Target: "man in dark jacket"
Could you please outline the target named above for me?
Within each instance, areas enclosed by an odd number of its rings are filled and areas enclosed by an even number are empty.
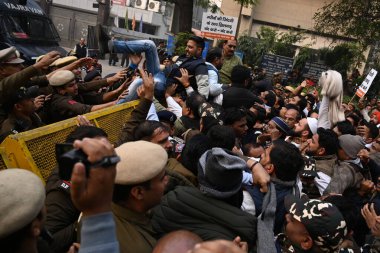
[[[168,77],[166,82],[167,86],[171,85],[174,83],[180,84],[177,88],[177,93],[179,93],[185,97],[192,92],[196,91],[207,98],[209,94],[209,90],[208,69],[205,62],[202,58],[202,52],[205,46],[205,43],[203,39],[197,36],[191,36],[186,45],[186,54],[179,57],[172,67],[172,70]]]
[[[116,37],[112,36],[111,40],[108,41],[108,47],[110,56],[109,57],[109,65],[115,66],[118,59],[117,60],[117,55],[114,49],[114,44],[113,44],[115,40],[115,38]]]
[[[160,234],[164,234],[175,230],[184,229],[195,233],[205,240],[222,239],[233,240],[236,236],[240,236],[243,241],[247,241],[249,246],[253,246],[256,238],[256,218],[252,215],[241,210],[240,208],[243,198],[241,189],[242,181],[242,170],[246,168],[246,162],[229,151],[219,148],[214,148],[203,154],[199,161],[198,172],[199,189],[192,187],[178,187],[164,196],[160,205],[155,208],[152,221],[154,230]]]
[[[251,76],[251,71],[246,67],[241,65],[237,65],[232,69],[231,78],[232,83],[230,88],[227,89],[223,94],[223,108],[238,107],[244,107],[248,109],[256,103],[256,102],[262,104],[263,102],[260,98],[255,95],[249,90],[249,85],[250,87],[252,81]]]
[[[79,43],[77,44],[76,45],[74,49],[75,55],[76,55],[78,59],[83,58],[87,56],[87,45],[85,43],[85,39],[83,38],[81,38]]]

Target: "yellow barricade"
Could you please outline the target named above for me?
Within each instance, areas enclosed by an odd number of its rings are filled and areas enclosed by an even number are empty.
[[[18,134],[8,136],[0,145],[0,169],[13,168],[21,168],[29,170],[33,172],[46,182],[47,179],[56,165],[55,148],[55,143],[63,143],[70,132],[72,132],[77,126],[77,122],[75,118],[71,118],[66,120]],[[111,143],[116,143],[121,132],[123,124],[129,120],[132,110],[138,105],[138,101],[132,101],[132,102],[121,104],[86,114],[84,115],[95,125],[101,128],[106,132]]]

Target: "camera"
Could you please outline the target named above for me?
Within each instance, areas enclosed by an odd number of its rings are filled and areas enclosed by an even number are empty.
[[[73,144],[69,143],[60,143],[55,145],[57,164],[58,162],[59,177],[63,180],[69,181],[71,178],[72,172],[74,165],[78,162],[80,162],[84,164],[86,169],[86,174],[88,177],[89,173],[89,170],[92,164],[88,161],[87,156],[82,150],[78,150],[73,148]]]

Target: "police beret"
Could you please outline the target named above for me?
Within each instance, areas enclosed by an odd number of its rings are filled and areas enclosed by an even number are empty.
[[[7,64],[19,64],[24,62],[24,60],[20,58],[19,52],[17,51],[15,47],[11,47],[1,50],[0,51],[0,64],[4,63]]]
[[[50,85],[56,87],[62,86],[71,82],[75,79],[75,76],[71,71],[67,70],[59,70],[50,77],[49,82]]]
[[[156,176],[163,171],[167,163],[168,157],[167,152],[160,145],[145,141],[137,141],[135,142],[128,142],[123,144],[115,149],[117,154],[121,160],[116,166],[116,176],[115,183],[123,185],[133,185],[151,180]]]
[[[21,101],[28,99],[34,98],[38,96],[39,94],[39,86],[35,85],[27,88],[23,87],[21,87],[18,89],[10,93],[7,99],[3,104],[4,109],[8,111],[11,111],[16,103],[18,103]]]
[[[91,71],[87,73],[87,74],[84,78],[84,82],[88,82],[92,81],[95,77],[100,76],[101,78],[101,73],[97,70],[95,69]]]
[[[4,238],[18,231],[33,221],[37,216],[43,207],[45,199],[45,189],[40,178],[31,172],[23,169],[8,169],[0,171],[0,214],[0,238]]]
[[[50,66],[55,67],[62,67],[67,65],[77,60],[78,58],[74,56],[65,56],[67,57],[60,58],[54,61]]]
[[[175,114],[174,113],[167,110],[164,110],[157,112],[157,115],[159,119],[159,121],[166,122],[167,122],[173,125],[177,118]]]

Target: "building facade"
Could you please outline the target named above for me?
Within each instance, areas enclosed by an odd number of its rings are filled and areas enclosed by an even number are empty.
[[[174,6],[163,1],[145,0],[113,0],[111,5],[110,12],[110,28],[108,32],[120,37],[136,39],[151,39],[158,40],[167,38],[167,34],[170,30],[174,8]],[[61,46],[72,48],[82,37],[86,38],[88,33],[88,26],[96,26],[98,9],[95,4],[95,0],[55,0],[49,7],[49,15],[56,27],[61,39]],[[129,29],[126,31],[126,15],[128,18]],[[132,30],[132,20],[135,19],[135,31]],[[139,25],[142,21],[142,26]],[[140,33],[140,27],[142,28]]]

